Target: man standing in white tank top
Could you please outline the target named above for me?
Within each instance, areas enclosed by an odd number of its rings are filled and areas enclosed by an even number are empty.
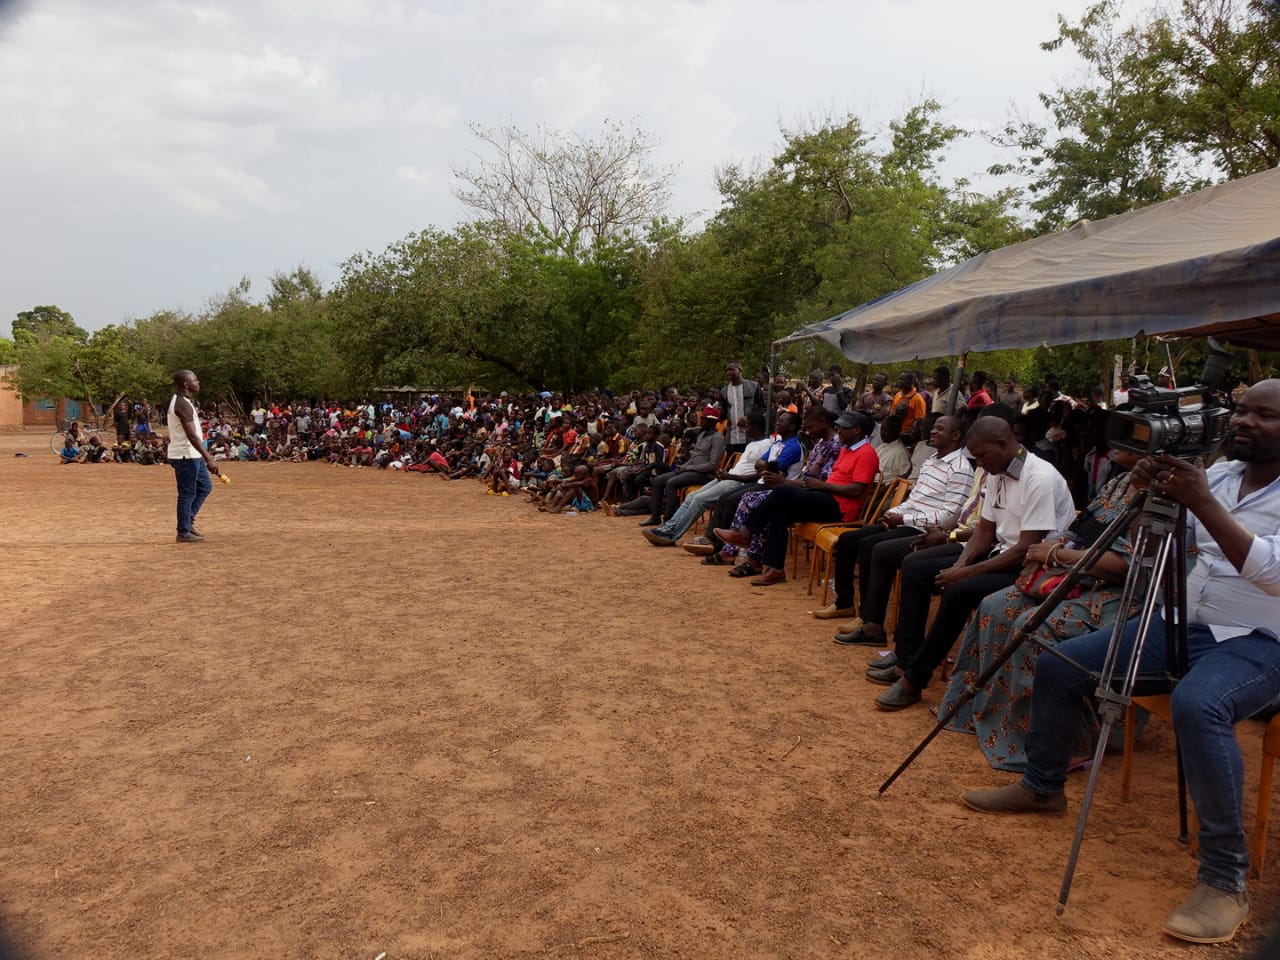
[[[212,489],[210,474],[218,475],[219,469],[204,444],[201,426],[193,396],[199,391],[199,381],[191,370],[180,370],[172,376],[175,392],[169,403],[167,415],[169,438],[167,457],[175,472],[177,487],[177,542],[198,542],[205,539],[194,526],[195,517]]]

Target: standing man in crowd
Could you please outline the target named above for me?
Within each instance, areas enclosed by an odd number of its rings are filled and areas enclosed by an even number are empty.
[[[117,444],[122,445],[129,441],[131,432],[131,427],[130,409],[128,403],[122,399],[116,404],[113,414],[114,426],[117,437]]]
[[[898,390],[892,399],[889,412],[902,418],[901,431],[909,435],[916,420],[924,418],[928,411],[926,402],[919,390],[919,383],[916,374],[908,371],[901,374],[897,384]]]
[[[891,396],[886,392],[887,376],[883,373],[875,374],[869,387],[859,399],[857,409],[866,414],[877,424],[881,424],[890,411]]]
[[[740,362],[734,360],[726,365],[727,384],[721,388],[721,398],[727,425],[726,436],[728,452],[742,453],[748,441],[745,430],[745,418],[754,413],[765,414],[765,397],[759,382],[744,380]]]
[[[212,488],[210,474],[219,475],[219,469],[205,446],[199,417],[194,398],[200,387],[198,379],[192,371],[183,369],[173,375],[174,394],[169,403],[167,419],[170,439],[167,454],[168,459],[175,472],[177,488],[177,543],[201,542],[205,537],[194,527],[194,521]]]
[[[830,384],[822,392],[822,406],[832,414],[833,418],[837,418],[847,409],[854,399],[852,389],[845,385],[842,368],[834,364],[829,371]]]

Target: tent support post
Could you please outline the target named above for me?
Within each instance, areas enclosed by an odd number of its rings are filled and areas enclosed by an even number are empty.
[[[768,366],[769,376],[769,382],[766,387],[766,435],[772,435],[773,431],[774,404],[773,389],[774,378],[778,369],[778,345],[775,341],[771,346],[770,357]]]
[[[967,357],[967,351],[958,356],[956,369],[953,375],[952,381],[945,409],[948,416],[954,415],[959,393],[959,389],[961,376],[965,368]]]

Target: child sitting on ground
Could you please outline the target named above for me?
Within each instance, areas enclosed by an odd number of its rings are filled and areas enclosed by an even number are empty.
[[[599,492],[598,484],[588,465],[580,464],[574,470],[571,479],[565,480],[558,485],[554,493],[549,496],[544,506],[539,507],[540,510],[551,513],[560,513],[567,509],[573,509],[582,512],[594,511],[597,507]]]

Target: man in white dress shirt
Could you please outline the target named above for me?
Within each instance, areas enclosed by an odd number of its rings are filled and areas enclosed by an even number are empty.
[[[1190,539],[1199,551],[1187,581],[1189,671],[1175,684],[1171,713],[1199,823],[1198,883],[1188,899],[1166,920],[1166,933],[1196,943],[1226,942],[1250,915],[1245,883],[1249,862],[1241,802],[1243,783],[1242,760],[1233,729],[1236,723],[1280,703],[1280,380],[1265,380],[1248,390],[1232,414],[1226,451],[1232,459],[1205,469],[1165,455],[1143,459],[1134,469],[1135,484],[1146,485],[1188,507]],[[1093,692],[1097,680],[1045,653],[1037,659],[1025,772],[1021,781],[993,790],[971,790],[962,798],[969,807],[990,813],[1064,812],[1066,770],[1082,704]],[[1108,629],[1059,643],[1061,653],[1093,670],[1100,669],[1112,632]],[[1155,617],[1142,652],[1141,674],[1162,675],[1167,672],[1163,617]],[[1124,642],[1131,644],[1137,632],[1137,620],[1128,625]]]

